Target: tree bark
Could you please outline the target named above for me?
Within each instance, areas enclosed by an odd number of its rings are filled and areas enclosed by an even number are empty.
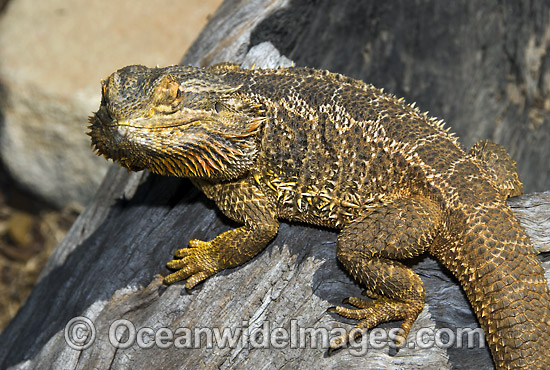
[[[165,288],[161,278],[168,273],[164,266],[175,249],[181,248],[192,238],[208,240],[233,226],[188,180],[155,176],[145,172],[128,174],[124,169],[112,166],[93,202],[82,214],[52,256],[27,302],[0,337],[0,367],[40,368],[45,367],[80,368],[325,368],[362,367],[381,368],[493,368],[489,350],[474,343],[474,348],[441,348],[462,328],[478,328],[474,314],[456,280],[435,261],[426,256],[407,263],[421,276],[427,291],[426,307],[409,335],[411,345],[394,354],[384,339],[382,349],[372,342],[366,354],[360,347],[325,356],[327,343],[314,343],[304,329],[316,329],[319,336],[336,332],[335,328],[351,328],[353,323],[325,311],[328,307],[340,304],[343,298],[360,295],[361,290],[338,265],[335,250],[336,234],[331,231],[282,223],[277,238],[257,257],[243,266],[217,274],[188,295],[181,283]],[[396,1],[393,8],[378,2],[368,3],[319,1],[312,3],[299,1],[229,0],[222,5],[183,60],[183,64],[206,65],[226,59],[247,65],[269,66],[288,65],[290,56],[296,63],[325,68],[362,78],[419,102],[421,108],[458,123],[468,142],[508,130],[512,117],[525,119],[530,113],[509,102],[520,94],[525,109],[532,109],[531,97],[512,90],[507,69],[515,63],[513,78],[520,78],[530,67],[513,60],[526,45],[506,38],[505,54],[495,51],[493,31],[519,38],[532,33],[536,46],[543,42],[547,21],[536,17],[535,25],[521,21],[536,10],[549,12],[543,2],[532,2],[529,8],[512,9],[506,2],[492,6],[457,1],[440,9],[439,1]],[[541,252],[549,249],[550,192],[524,196],[509,202]],[[116,348],[108,335],[120,319],[128,320],[136,330],[135,337],[146,342],[134,341],[129,348]],[[74,350],[66,340],[81,338],[87,332],[66,324],[76,317],[88,317],[95,329],[95,339],[88,349]],[[419,333],[433,334],[444,343],[420,349]],[[546,118],[521,139],[548,135]],[[224,344],[215,336],[224,330],[238,341]],[[516,153],[525,153],[529,144],[514,138]],[[467,122],[487,122],[475,132]],[[537,179],[549,174],[527,167]],[[543,55],[539,72],[549,68]],[[399,325],[391,323],[382,325],[386,331]],[[548,94],[536,83],[535,93]],[[489,70],[499,64],[493,76]],[[124,338],[135,339],[131,331]],[[498,128],[492,124],[502,118]],[[522,126],[516,132],[528,130]]]

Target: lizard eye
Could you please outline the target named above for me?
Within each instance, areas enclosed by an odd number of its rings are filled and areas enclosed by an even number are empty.
[[[183,95],[178,82],[174,77],[170,75],[165,75],[156,88],[153,97],[153,105],[156,111],[167,113],[171,113],[175,111],[182,101]]]
[[[166,88],[166,99],[168,104],[172,106],[176,106],[177,105],[181,102],[182,98],[182,92],[181,92],[179,84],[175,81],[171,81],[167,87]]]

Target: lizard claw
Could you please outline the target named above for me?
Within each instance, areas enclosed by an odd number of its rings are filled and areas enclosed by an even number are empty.
[[[189,247],[177,250],[174,255],[176,258],[167,263],[167,267],[176,271],[164,277],[164,284],[171,284],[183,280],[187,280],[185,285],[187,290],[191,290],[199,283],[218,272],[222,269],[219,265],[214,255],[214,251],[211,247],[211,242],[206,242],[194,239],[189,242]]]

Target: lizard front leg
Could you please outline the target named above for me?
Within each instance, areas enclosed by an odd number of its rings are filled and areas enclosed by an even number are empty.
[[[425,292],[421,279],[409,268],[394,259],[410,258],[420,254],[430,246],[441,219],[441,210],[436,203],[427,198],[414,196],[410,198],[397,199],[390,203],[369,211],[346,226],[339,235],[337,255],[339,260],[355,279],[367,287],[367,295],[374,300],[367,300],[357,297],[350,297],[345,302],[357,307],[353,309],[341,306],[330,310],[344,317],[361,320],[357,325],[360,330],[353,330],[349,333],[331,341],[331,350],[338,349],[365,331],[385,322],[397,320],[403,321],[397,342],[398,346],[403,345],[412,325],[424,307]]]
[[[200,181],[194,182],[209,198],[213,200],[224,214],[235,221],[243,223],[244,226],[223,233],[210,241],[191,240],[188,248],[179,249],[175,253],[175,259],[167,263],[167,268],[178,270],[164,278],[164,283],[169,284],[186,279],[186,288],[191,289],[200,282],[222,270],[238,266],[250,260],[261,251],[276,234],[278,230],[278,223],[272,206],[263,192],[246,178],[235,182],[221,183],[214,184]]]

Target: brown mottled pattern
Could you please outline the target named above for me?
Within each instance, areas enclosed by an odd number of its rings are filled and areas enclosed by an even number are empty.
[[[357,326],[365,330],[387,321],[402,320],[401,345],[424,305],[425,290],[418,275],[398,261],[429,251],[458,277],[484,329],[497,368],[550,368],[550,301],[547,283],[530,241],[505,203],[505,198],[522,192],[513,161],[501,146],[484,140],[465,153],[439,122],[399,99],[367,84],[336,74],[311,69],[243,70],[232,64],[222,64],[207,68],[180,67],[152,68],[130,66],[117,71],[102,83],[103,95],[100,109],[90,120],[90,135],[96,151],[132,170],[147,169],[160,174],[188,177],[232,219],[244,224],[209,241],[190,240],[188,248],[180,249],[167,267],[177,270],[165,278],[166,284],[185,279],[188,289],[220,270],[240,265],[257,255],[278,232],[278,219],[296,220],[339,229],[337,256],[346,269],[367,288],[368,300],[353,296],[346,301],[355,308],[337,307],[332,310],[343,316],[360,320]],[[331,348],[343,347],[354,333],[332,340]]]

